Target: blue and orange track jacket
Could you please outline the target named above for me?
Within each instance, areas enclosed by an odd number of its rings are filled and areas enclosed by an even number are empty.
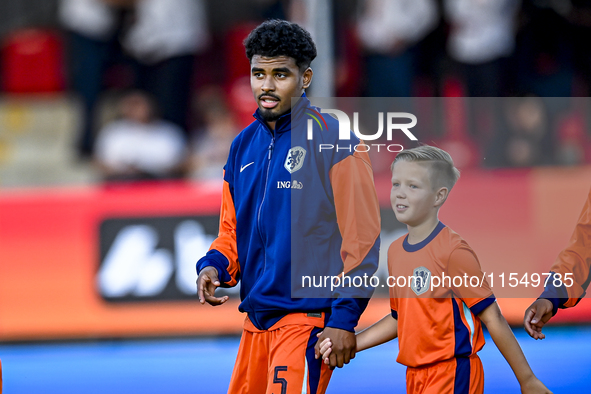
[[[257,328],[266,330],[287,314],[295,312],[325,312],[326,326],[353,331],[372,294],[372,289],[364,286],[339,288],[327,296],[326,289],[307,289],[302,287],[302,275],[324,275],[371,276],[377,270],[379,254],[380,213],[368,153],[355,152],[354,146],[361,142],[353,133],[349,141],[338,141],[338,121],[330,116],[325,116],[322,122],[313,122],[313,138],[308,141],[306,129],[312,113],[318,119],[318,108],[312,107],[304,94],[290,113],[279,118],[274,131],[270,130],[257,110],[253,116],[257,119],[242,131],[233,141],[225,169],[219,234],[206,255],[197,262],[197,273],[207,266],[216,267],[222,286],[232,287],[241,279],[239,311],[247,313],[250,320]],[[325,143],[336,148],[319,152],[319,145]],[[347,145],[342,149],[336,149],[338,143]]]

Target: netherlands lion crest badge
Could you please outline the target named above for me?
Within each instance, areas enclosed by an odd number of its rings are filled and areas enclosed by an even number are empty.
[[[289,150],[285,161],[284,166],[286,170],[290,172],[290,174],[295,172],[302,168],[306,154],[306,150],[303,148],[298,146],[292,148]]]
[[[426,268],[422,266],[413,270],[413,279],[411,284],[411,288],[416,295],[418,296],[426,292],[430,288],[431,272]]]

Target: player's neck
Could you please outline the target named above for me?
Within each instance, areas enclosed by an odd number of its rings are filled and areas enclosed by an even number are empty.
[[[434,216],[415,226],[406,225],[409,233],[408,238],[408,243],[413,245],[421,242],[425,240],[433,231],[437,226],[439,222],[437,215]]]

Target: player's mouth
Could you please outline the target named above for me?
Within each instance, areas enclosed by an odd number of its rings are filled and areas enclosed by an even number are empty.
[[[408,206],[401,204],[396,204],[395,207],[396,207],[396,211],[399,212],[403,212],[407,210],[408,208]]]
[[[259,97],[259,103],[260,101],[262,107],[268,109],[270,109],[275,108],[278,104],[280,100],[276,97],[268,95],[264,95]]]

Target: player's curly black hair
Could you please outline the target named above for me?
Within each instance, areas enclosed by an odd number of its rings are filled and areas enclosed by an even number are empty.
[[[292,57],[300,70],[304,70],[309,67],[312,60],[316,57],[317,53],[316,47],[309,32],[297,24],[283,20],[273,19],[264,22],[254,29],[245,40],[244,43],[247,58],[251,61],[254,55],[258,55],[268,57],[285,56]]]

